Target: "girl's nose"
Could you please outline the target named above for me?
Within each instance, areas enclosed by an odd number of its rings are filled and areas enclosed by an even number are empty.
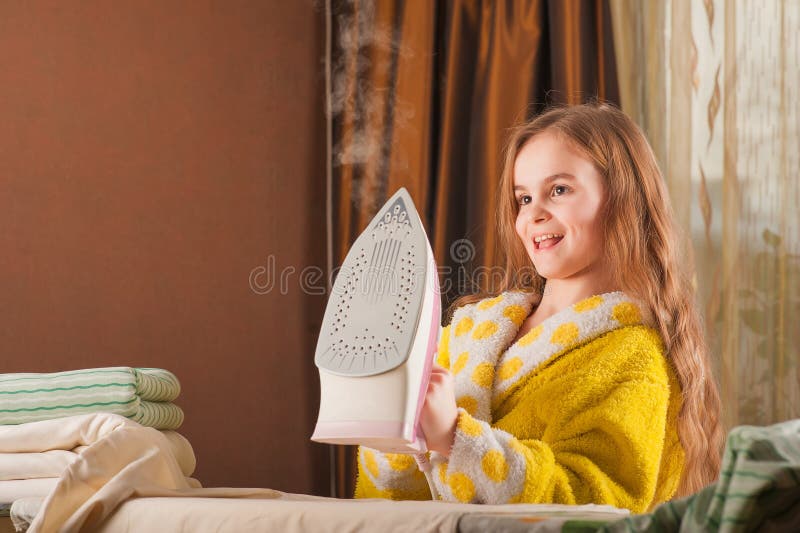
[[[535,223],[539,223],[545,221],[549,218],[549,213],[544,209],[538,206],[532,206],[530,213],[530,220]]]

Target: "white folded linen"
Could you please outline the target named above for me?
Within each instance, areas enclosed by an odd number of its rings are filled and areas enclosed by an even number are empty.
[[[96,442],[113,431],[123,427],[139,427],[139,424],[119,415],[107,413],[95,413],[14,425],[0,425],[0,453],[9,453],[42,452],[53,450],[72,450],[79,446],[87,446]]]
[[[196,457],[189,441],[181,434],[173,430],[160,431],[167,439],[170,445],[173,455],[177,461],[180,468],[184,476],[190,476],[194,473],[196,466]]]
[[[139,424],[123,417],[107,413],[96,413],[15,425],[0,425],[0,481],[59,477],[66,467],[76,459],[78,454],[115,429],[131,426],[135,427]],[[192,476],[196,466],[196,459],[191,445],[187,439],[177,432],[172,430],[160,431],[166,438],[172,452],[185,476]]]
[[[45,478],[13,480],[0,481],[0,503],[11,503],[20,498],[37,497],[46,497],[53,489],[56,485],[58,481],[57,477]]]
[[[57,478],[66,467],[74,461],[77,453],[65,450],[52,450],[44,452],[10,453],[0,453],[0,481],[40,478]]]
[[[96,430],[104,423],[85,419],[84,426],[95,435],[103,435],[81,452],[62,474],[56,486],[43,501],[39,512],[30,527],[30,533],[59,531],[65,533],[95,528],[121,503],[131,497],[150,496],[176,496],[254,498],[281,498],[283,493],[268,489],[240,489],[230,488],[202,489],[197,481],[184,475],[174,454],[169,439],[157,430],[121,421],[117,426],[107,431]]]
[[[174,431],[160,431],[145,427],[122,416],[108,413],[94,413],[15,425],[0,425],[0,503],[10,503],[22,498],[48,496],[58,484],[59,478],[86,453],[91,453],[93,446],[119,431],[125,429],[141,429],[151,439],[157,440],[163,447],[162,453],[172,461],[185,486],[195,488],[200,487],[200,482],[189,477],[194,472],[196,461],[191,445],[186,438]],[[107,452],[114,455],[114,449]]]

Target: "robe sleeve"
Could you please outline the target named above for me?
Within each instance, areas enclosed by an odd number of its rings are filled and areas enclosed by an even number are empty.
[[[547,426],[540,439],[517,438],[526,433],[525,428],[511,432],[499,429],[459,408],[455,440],[448,460],[440,454],[432,454],[437,488],[444,500],[492,504],[513,503],[608,504],[644,513],[654,497],[663,448],[670,389],[667,375],[657,358],[663,359],[660,353],[628,354],[631,361],[641,356],[651,361],[635,368],[618,368],[619,372],[605,377],[602,388],[583,389],[579,376],[563,392],[564,397],[554,400],[561,414]]]
[[[431,495],[425,476],[418,468],[413,455],[384,453],[361,445],[358,450],[358,472],[354,498],[384,498],[396,500],[431,500]],[[436,360],[438,365],[449,368],[449,339],[450,325],[441,330]]]

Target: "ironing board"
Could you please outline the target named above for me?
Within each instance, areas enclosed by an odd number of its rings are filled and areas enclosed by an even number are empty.
[[[137,498],[125,502],[104,522],[98,531],[105,533],[144,531],[194,531],[199,533],[215,531],[261,531],[265,532],[318,531],[412,531],[416,533],[448,531],[470,533],[495,530],[543,533],[577,531],[591,525],[599,526],[626,517],[629,512],[608,506],[572,506],[517,504],[511,505],[495,505],[455,504],[440,502],[402,502],[383,500],[337,500],[325,498],[316,501],[300,500],[255,500],[212,498]]]

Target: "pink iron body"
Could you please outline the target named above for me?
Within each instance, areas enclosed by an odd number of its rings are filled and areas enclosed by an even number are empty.
[[[315,362],[320,372],[321,394],[319,414],[312,440],[326,443],[363,445],[386,452],[403,453],[426,452],[424,437],[419,428],[419,417],[424,401],[440,331],[441,307],[436,263],[420,218],[407,191],[402,187],[385,204],[352,246],[337,276],[328,302],[315,353]]]

